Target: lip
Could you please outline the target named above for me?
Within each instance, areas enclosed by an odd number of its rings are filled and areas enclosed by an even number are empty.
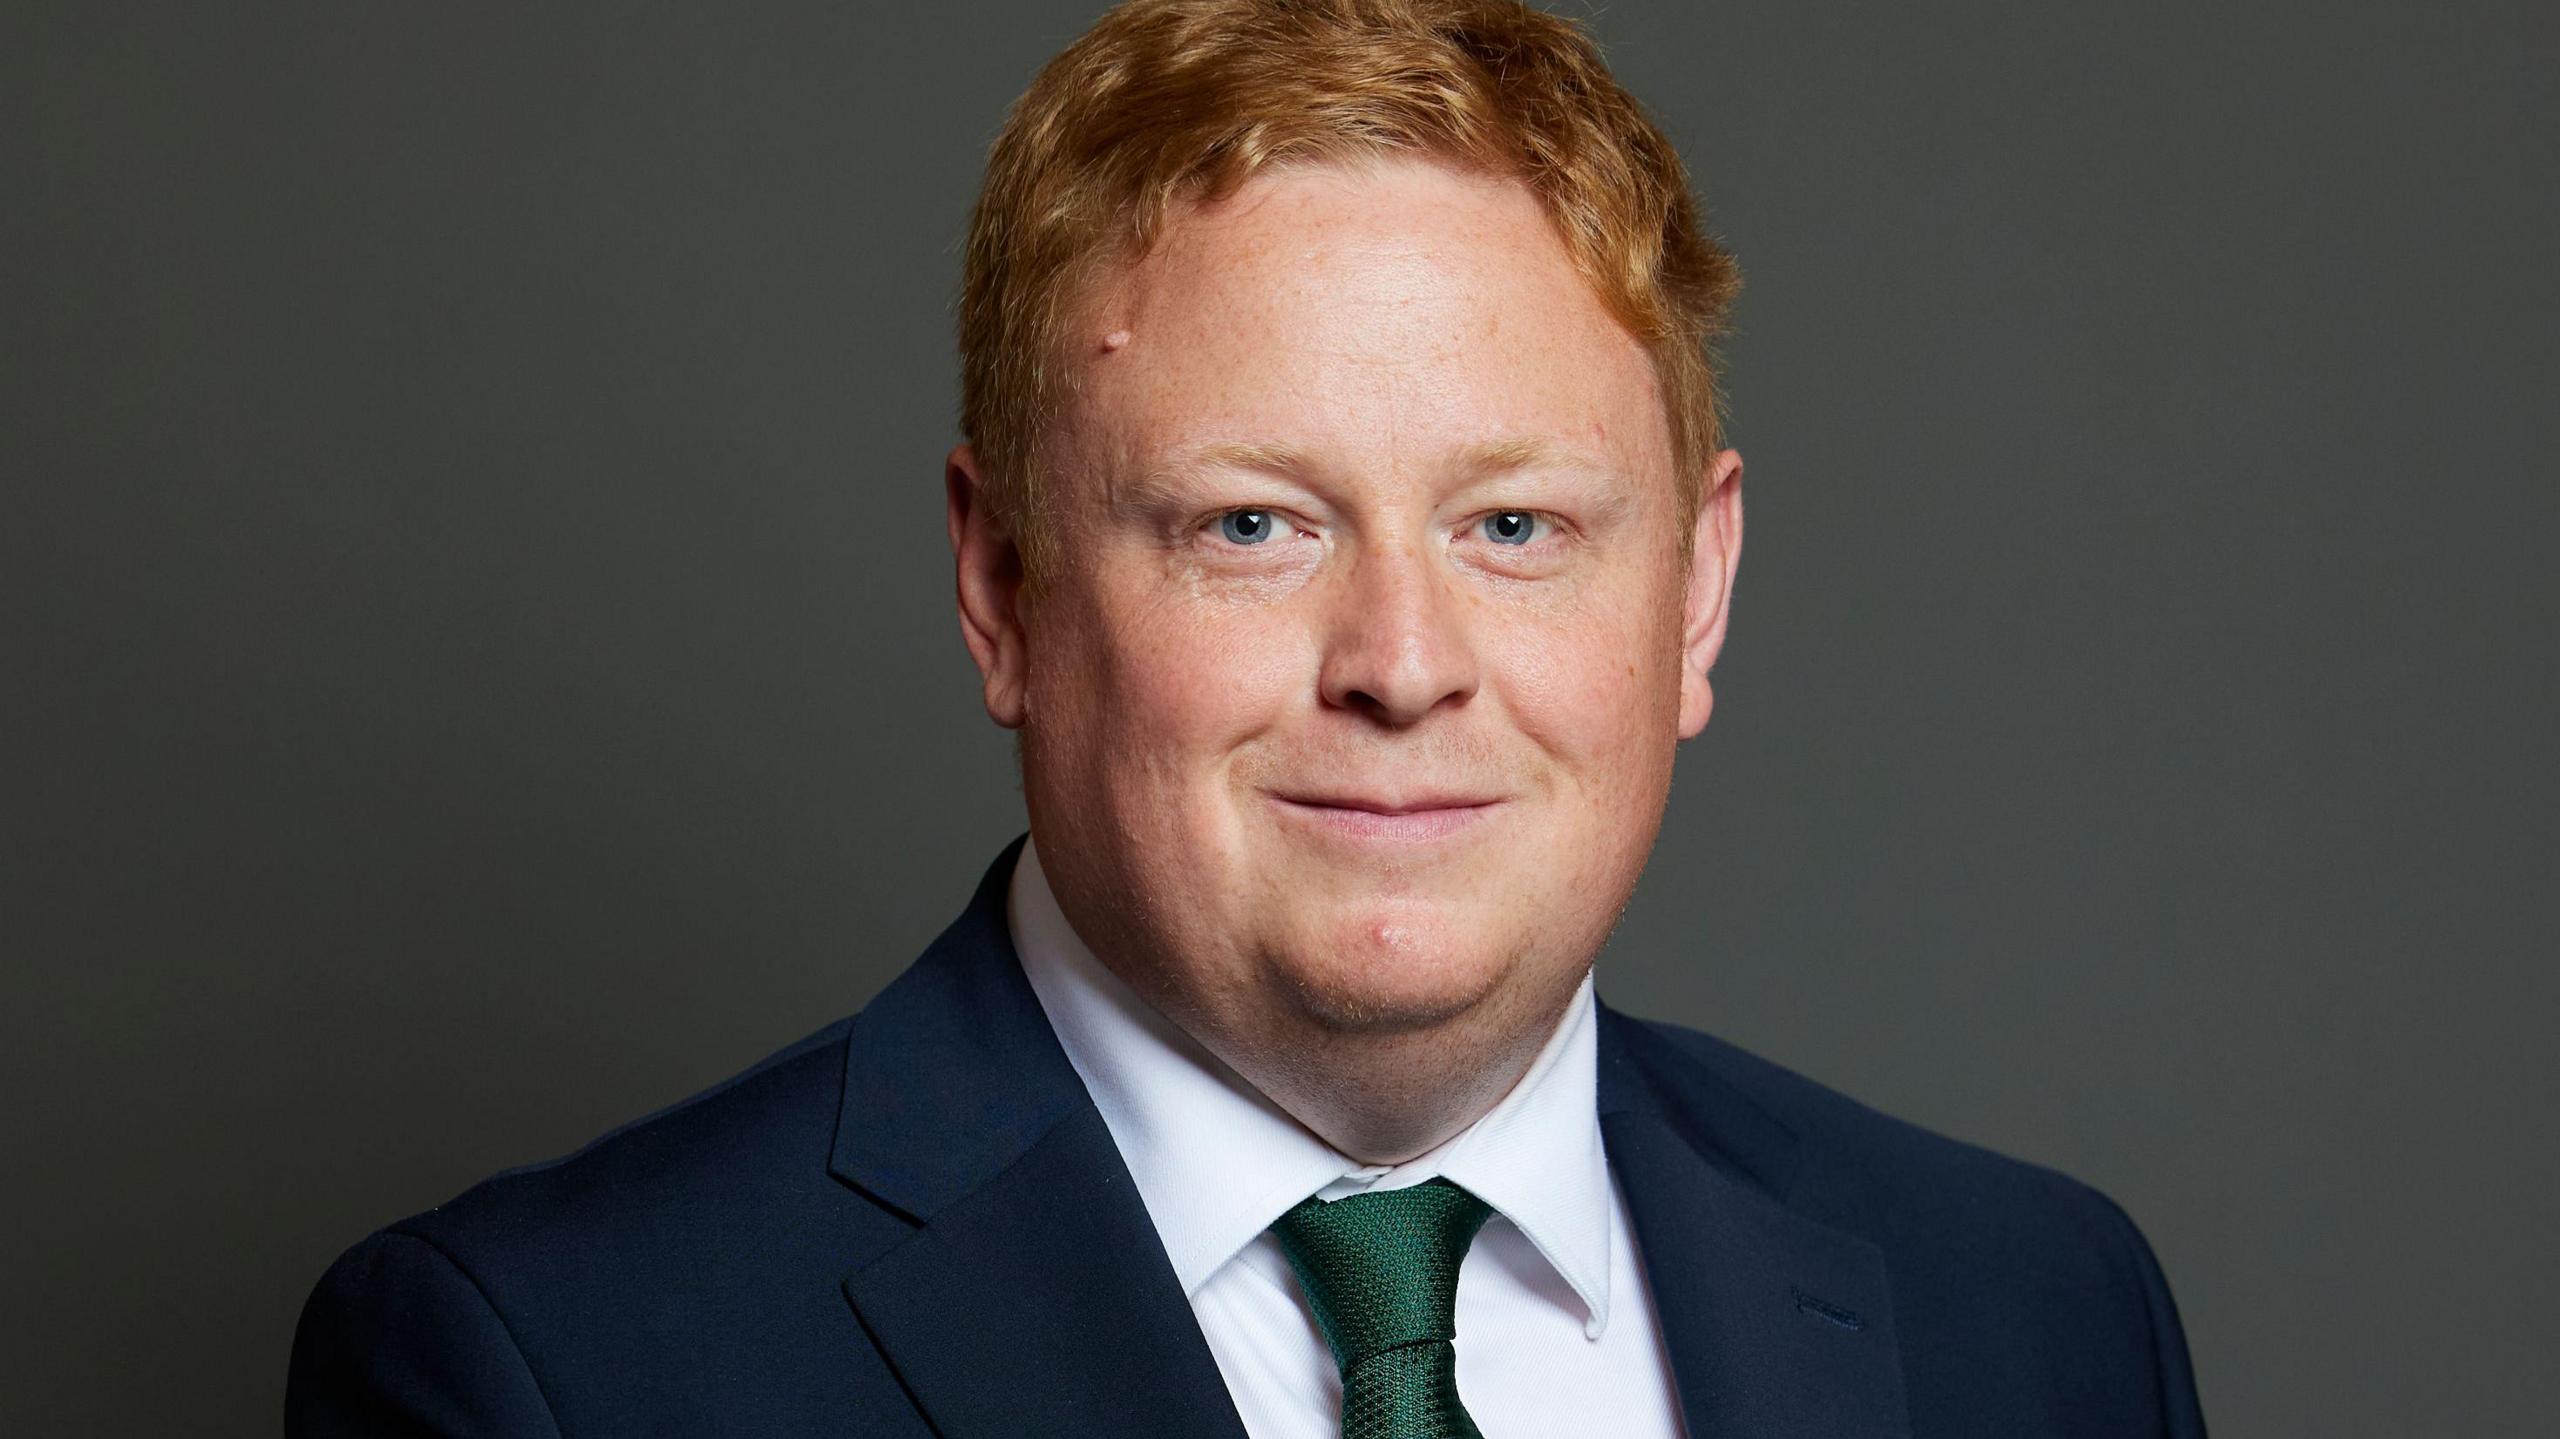
[[[1405,796],[1393,801],[1354,796],[1296,797],[1275,794],[1271,797],[1284,813],[1339,838],[1372,843],[1399,844],[1431,843],[1460,835],[1482,824],[1503,802],[1497,799],[1471,797]]]

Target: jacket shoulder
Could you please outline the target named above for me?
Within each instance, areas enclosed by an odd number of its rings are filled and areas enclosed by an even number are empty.
[[[332,1264],[303,1310],[288,1388],[296,1433],[382,1432],[384,1415],[477,1413],[470,1405],[506,1404],[508,1417],[472,1432],[708,1432],[731,1422],[757,1432],[801,1432],[819,1426],[814,1414],[862,1415],[882,1433],[904,1410],[837,1287],[842,1276],[904,1235],[906,1226],[828,1172],[844,1084],[847,1024],[840,1022],[693,1096],[606,1133],[566,1156],[497,1173],[450,1200],[375,1231]],[[371,1427],[337,1425],[339,1415],[370,1416]]]
[[[1899,1207],[1948,1201],[1965,1213],[1993,1214],[2010,1221],[2040,1212],[2099,1209],[2121,1213],[2101,1192],[2063,1172],[1940,1133],[1875,1108],[1807,1076],[1706,1032],[1658,1021],[1630,1019],[1649,1041],[1675,1054],[1756,1107],[1793,1139],[1786,1189],[1799,1201],[1817,1189],[1839,1190],[1882,1215]]]
[[[839,1021],[701,1091],[608,1131],[567,1154],[501,1171],[439,1205],[387,1226],[385,1233],[415,1236],[464,1262],[527,1245],[555,1253],[563,1247],[624,1249],[642,1237],[764,1221],[777,1206],[817,1197],[824,1175],[841,1095],[848,1021]]]

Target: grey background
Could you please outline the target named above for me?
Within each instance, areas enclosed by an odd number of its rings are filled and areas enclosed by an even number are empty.
[[[955,627],[937,481],[955,395],[946,306],[977,162],[1009,99],[1090,5],[8,6],[0,40],[6,324],[0,411],[0,965],[0,1431],[272,1433],[295,1309],[322,1266],[367,1229],[687,1093],[856,1007],[953,915],[1021,809]],[[1897,1113],[2086,1177],[2146,1227],[2182,1301],[2209,1415],[2223,1434],[2530,1434],[2560,1411],[2552,1322],[2555,589],[2555,31],[2546,6],[1622,3],[1595,21],[1624,78],[1666,118],[1749,277],[1730,374],[1751,519],[1716,721],[1685,754],[1658,854],[1601,972],[1616,1004],[1712,1029]]]

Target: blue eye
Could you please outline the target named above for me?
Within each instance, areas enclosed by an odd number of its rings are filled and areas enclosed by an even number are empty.
[[[1529,543],[1538,520],[1528,511],[1501,511],[1487,517],[1483,527],[1488,538],[1499,544],[1519,546]]]
[[[1228,539],[1240,545],[1253,545],[1264,542],[1275,529],[1275,522],[1270,512],[1256,509],[1228,511],[1221,519],[1221,533]]]

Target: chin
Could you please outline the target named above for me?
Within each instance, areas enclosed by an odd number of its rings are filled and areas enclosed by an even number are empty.
[[[1386,1034],[1437,1029],[1481,1006],[1514,978],[1521,956],[1446,918],[1372,913],[1326,928],[1279,965],[1300,1010],[1323,1028],[1344,1033]]]

